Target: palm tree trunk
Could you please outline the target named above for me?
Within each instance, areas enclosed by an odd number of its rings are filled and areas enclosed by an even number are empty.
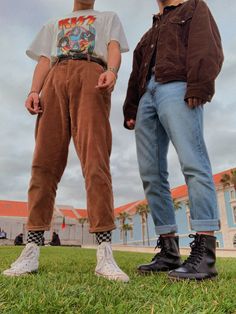
[[[125,219],[123,219],[122,222],[122,231],[123,241],[123,245],[125,245],[125,233],[124,229]]]
[[[84,230],[84,225],[82,223],[82,246],[83,244],[83,230],[84,232],[83,228]]]
[[[149,232],[148,219],[148,215],[146,215],[146,224],[147,234],[148,246],[150,246]]]
[[[125,243],[127,246],[127,231],[125,229]]]
[[[144,238],[145,233],[144,222],[144,218],[142,215],[142,232],[143,246],[145,246],[145,236]]]

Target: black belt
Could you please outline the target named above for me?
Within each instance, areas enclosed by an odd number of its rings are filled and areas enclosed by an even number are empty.
[[[77,60],[86,60],[90,62],[94,62],[97,63],[106,69],[107,68],[107,64],[102,60],[93,56],[92,56],[88,54],[81,54],[78,53],[74,54],[62,55],[58,57],[58,62],[65,60],[70,60],[68,59]]]

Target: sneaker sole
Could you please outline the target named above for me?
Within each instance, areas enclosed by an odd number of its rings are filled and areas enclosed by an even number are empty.
[[[112,278],[111,278],[108,276],[102,274],[95,271],[95,275],[98,275],[96,276],[101,277],[108,280],[113,281],[121,282],[128,283],[129,282],[129,278],[128,280],[124,280],[117,278],[118,279]]]
[[[20,274],[15,273],[9,274],[11,273],[8,274],[3,273],[5,272],[1,273],[5,276],[12,277],[17,277],[30,275],[33,274],[31,275],[38,273],[38,270],[34,270],[34,271],[22,273]]]

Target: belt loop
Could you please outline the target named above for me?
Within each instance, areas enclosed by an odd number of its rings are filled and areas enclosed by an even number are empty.
[[[57,57],[56,62],[55,61],[54,66],[57,66],[60,61],[60,59],[61,58]]]

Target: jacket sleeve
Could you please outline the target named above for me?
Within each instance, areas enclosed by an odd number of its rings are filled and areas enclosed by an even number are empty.
[[[133,66],[128,85],[128,88],[126,97],[123,108],[124,118],[124,127],[128,129],[128,128],[125,122],[131,119],[136,119],[139,101],[139,86],[138,81],[139,75],[139,71],[142,60],[141,41],[140,42],[137,46],[134,51],[133,58]]]
[[[196,0],[197,4],[190,26],[188,43],[187,58],[187,91],[185,96],[185,100],[191,97],[201,98],[204,102],[211,101],[215,91],[215,80],[221,69],[224,59],[220,34],[215,21],[209,9],[204,1],[200,0]]]

